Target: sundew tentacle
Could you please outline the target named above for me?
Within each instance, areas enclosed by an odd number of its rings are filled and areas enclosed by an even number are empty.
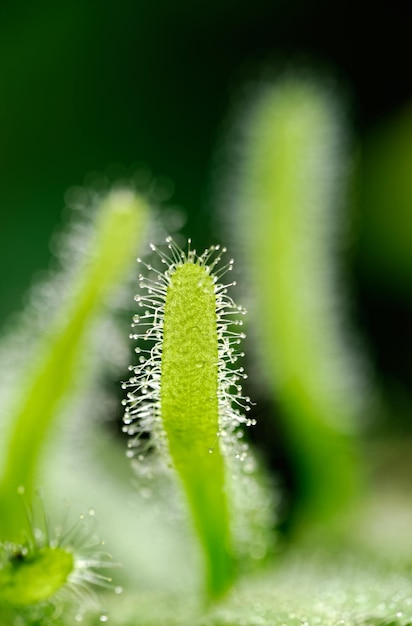
[[[233,260],[219,267],[224,248],[212,246],[199,255],[189,246],[185,253],[169,237],[167,253],[152,246],[166,267],[163,273],[142,262],[155,278],[139,275],[140,291],[135,298],[142,312],[134,317],[132,338],[140,342],[136,350],[139,356],[139,365],[130,368],[133,376],[123,386],[129,390],[125,402],[124,430],[134,438],[130,441],[130,456],[135,454],[142,460],[147,448],[155,445],[176,469],[186,495],[205,556],[208,594],[212,597],[220,596],[228,587],[234,576],[234,549],[228,497],[225,456],[244,457],[246,450],[235,434],[240,424],[252,425],[252,421],[246,417],[250,401],[242,395],[240,380],[246,378],[243,368],[236,365],[239,357],[238,345],[245,335],[239,330],[245,310],[235,305],[228,292],[233,283],[223,284],[218,281],[233,268]]]

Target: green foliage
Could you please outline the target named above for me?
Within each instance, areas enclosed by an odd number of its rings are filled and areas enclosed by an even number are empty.
[[[99,594],[117,626],[223,626],[370,625],[386,623],[403,626],[412,620],[409,582],[390,558],[369,557],[370,544],[361,540],[361,525],[372,527],[356,496],[363,479],[362,460],[358,450],[364,376],[346,336],[336,291],[336,248],[342,232],[339,216],[346,172],[344,133],[338,105],[316,81],[296,78],[280,81],[259,98],[247,121],[236,195],[241,210],[232,217],[233,237],[245,254],[244,270],[252,286],[250,325],[259,328],[254,372],[264,372],[271,395],[278,403],[291,451],[290,462],[299,482],[299,530],[313,540],[309,550],[296,542],[278,561],[277,568],[262,568],[271,556],[269,534],[273,534],[272,500],[278,488],[261,484],[270,482],[243,438],[242,426],[255,424],[247,415],[251,402],[242,393],[243,367],[237,365],[243,310],[235,305],[228,291],[235,283],[221,284],[221,277],[232,268],[232,260],[221,267],[219,246],[213,246],[199,256],[190,247],[186,254],[169,237],[167,253],[152,246],[166,267],[163,272],[144,262],[133,327],[139,361],[126,384],[124,431],[130,434],[128,454],[137,470],[140,518],[153,506],[157,517],[171,515],[187,532],[186,511],[190,514],[202,558],[207,605],[199,591],[171,595],[160,583],[153,589],[137,589],[134,572],[125,572],[125,596]],[[132,192],[114,190],[100,203],[90,226],[85,258],[80,258],[58,294],[61,301],[56,313],[46,308],[47,323],[35,344],[32,361],[23,372],[5,417],[4,458],[0,476],[0,621],[9,626],[66,626],[75,620],[91,626],[108,620],[97,604],[90,616],[76,603],[75,594],[85,587],[88,601],[91,584],[110,585],[111,579],[99,571],[109,564],[99,539],[82,536],[83,521],[94,517],[94,508],[70,528],[51,532],[47,514],[40,525],[32,511],[42,457],[55,439],[55,425],[67,398],[77,392],[90,329],[130,270],[148,218],[146,203]],[[85,472],[80,487],[106,493],[111,507],[116,502],[116,524],[102,531],[130,536],[129,550],[135,557],[143,542],[154,552],[151,536],[139,536],[138,525],[127,519],[118,498],[125,476],[118,464],[116,442],[102,443],[97,433],[90,453],[109,457],[96,474]],[[346,525],[346,547],[333,531],[342,519]],[[189,531],[184,539],[189,554],[193,537]],[[334,550],[323,554],[318,537]],[[172,563],[173,575],[180,576],[181,563]],[[356,513],[349,524],[345,517],[349,510]],[[54,500],[64,496],[64,483]]]

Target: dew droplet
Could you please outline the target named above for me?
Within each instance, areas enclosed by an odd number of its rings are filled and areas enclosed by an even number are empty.
[[[106,622],[108,621],[108,617],[107,614],[101,614],[99,618],[100,621],[102,622]]]

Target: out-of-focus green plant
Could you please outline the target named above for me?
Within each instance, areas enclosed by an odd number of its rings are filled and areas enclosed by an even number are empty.
[[[333,516],[342,515],[351,504],[362,481],[356,439],[353,433],[359,426],[362,403],[362,373],[352,354],[342,331],[342,295],[337,288],[339,278],[337,255],[347,172],[346,139],[342,125],[342,115],[336,99],[320,84],[307,78],[284,78],[264,89],[252,108],[242,130],[243,146],[238,174],[239,178],[232,222],[245,257],[244,266],[251,284],[253,321],[260,345],[259,355],[266,366],[266,377],[280,406],[283,424],[293,455],[300,501],[297,514],[306,529],[311,522],[322,523]]]
[[[86,336],[93,322],[104,309],[108,299],[128,273],[135,259],[136,247],[146,227],[147,211],[146,203],[129,190],[113,190],[98,205],[91,224],[84,258],[78,265],[56,314],[49,320],[44,333],[37,342],[34,363],[30,364],[24,373],[7,416],[7,443],[0,483],[0,535],[2,555],[0,566],[0,605],[18,607],[45,602],[63,586],[75,580],[78,569],[78,562],[72,552],[74,543],[66,537],[50,540],[48,527],[41,535],[39,529],[33,526],[30,511],[33,506],[33,495],[43,450],[50,437],[53,423],[63,402],[76,387],[76,374],[82,362]],[[95,563],[89,562],[92,567],[100,562],[96,557]],[[89,572],[83,579],[94,578]]]

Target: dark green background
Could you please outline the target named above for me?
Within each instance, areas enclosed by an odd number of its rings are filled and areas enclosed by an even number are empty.
[[[412,74],[410,70],[410,15],[394,2],[377,2],[371,5],[348,2],[266,0],[242,1],[137,0],[56,2],[20,0],[0,3],[0,129],[1,283],[0,322],[19,309],[33,273],[47,267],[50,256],[47,243],[60,220],[66,189],[83,183],[89,172],[109,170],[111,177],[122,171],[118,163],[130,168],[135,161],[146,163],[156,176],[169,176],[177,188],[172,201],[186,209],[188,216],[186,230],[202,248],[220,235],[213,231],[209,192],[213,187],[213,155],[223,140],[232,109],[242,109],[242,83],[261,74],[263,68],[280,67],[305,59],[306,65],[322,66],[338,77],[351,108],[350,120],[355,145],[367,163],[362,165],[355,213],[359,227],[352,252],[349,273],[355,301],[354,312],[384,379],[408,392],[412,384],[411,349],[412,260],[388,262],[397,246],[396,230],[412,233],[412,192],[406,197],[406,210],[398,214],[390,183],[386,194],[368,190],[375,176],[369,147],[383,125],[393,123],[409,105],[412,94]],[[395,233],[381,263],[380,247],[388,216]],[[405,148],[406,160],[412,159],[412,138]],[[380,210],[384,218],[377,231],[373,223]]]

